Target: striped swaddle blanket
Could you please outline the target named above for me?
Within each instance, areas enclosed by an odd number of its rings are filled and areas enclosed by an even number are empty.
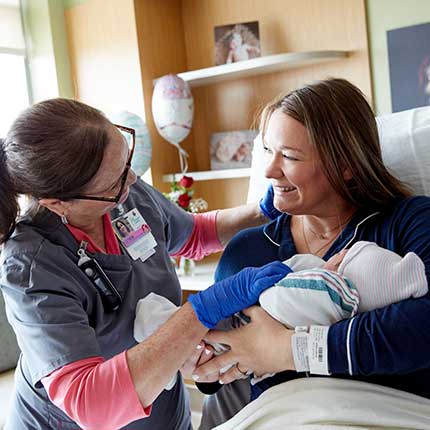
[[[415,253],[409,252],[403,257],[372,242],[358,241],[348,250],[339,266],[338,273],[322,268],[324,261],[318,257],[306,254],[299,254],[284,262],[297,272],[291,273],[260,295],[260,304],[270,315],[290,328],[313,325],[330,325],[340,320],[352,317],[358,312],[374,310],[411,297],[420,297],[428,293],[428,287],[424,263]],[[313,264],[318,268],[308,268]]]
[[[330,325],[338,321],[355,315],[358,311],[360,299],[358,291],[351,282],[337,273],[322,269],[311,269],[291,273],[265,292],[260,297],[260,305],[273,317],[290,328],[307,325]]]

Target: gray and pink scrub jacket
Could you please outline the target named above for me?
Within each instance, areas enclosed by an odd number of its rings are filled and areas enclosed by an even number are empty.
[[[168,254],[174,254],[184,246],[193,231],[193,216],[167,200],[156,190],[139,180],[131,187],[129,197],[122,207],[126,211],[137,208],[150,227],[157,243],[155,254],[145,261],[131,259],[125,252],[121,255],[94,254],[96,259],[121,295],[123,302],[117,311],[110,313],[105,312],[100,296],[91,281],[77,265],[79,244],[57,216],[47,211],[19,222],[13,235],[5,244],[1,254],[1,288],[5,298],[7,316],[16,333],[21,352],[16,374],[16,389],[7,426],[7,430],[38,430],[79,429],[78,425],[50,401],[41,380],[60,368],[74,362],[92,357],[102,357],[107,360],[136,345],[133,335],[133,326],[137,302],[151,292],[164,296],[177,305],[181,304],[181,288]],[[169,391],[164,390],[153,404],[150,416],[128,424],[123,428],[140,430],[171,429],[186,430],[191,428],[191,421],[189,403],[182,379],[178,376],[176,385]],[[110,213],[112,220],[119,215],[117,208]],[[113,385],[112,390],[122,389]]]

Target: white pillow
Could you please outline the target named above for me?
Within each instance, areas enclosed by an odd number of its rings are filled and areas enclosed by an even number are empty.
[[[250,203],[259,201],[265,193],[267,188],[271,181],[265,177],[265,173],[266,159],[264,152],[262,143],[261,134],[258,134],[254,140],[254,143],[252,153],[252,159],[251,172],[247,199],[247,203]]]
[[[384,164],[396,176],[411,187],[415,194],[430,196],[430,107],[423,107],[377,117],[378,126]]]
[[[416,195],[430,195],[430,107],[422,107],[392,114],[383,115],[376,118],[379,132],[383,160],[390,172],[409,185]],[[269,182],[264,176],[265,158],[260,134],[255,138],[252,160],[251,174],[247,202],[257,202],[264,194]]]

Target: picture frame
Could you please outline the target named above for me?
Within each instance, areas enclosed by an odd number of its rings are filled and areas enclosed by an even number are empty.
[[[219,65],[232,63],[247,60],[261,56],[261,51],[259,31],[259,25],[258,21],[253,21],[251,22],[241,23],[219,26],[215,27],[214,31],[215,39],[215,65]]]
[[[391,30],[387,32],[387,38],[389,65],[392,111],[396,112],[430,105],[430,23],[420,24]]]
[[[239,168],[246,168],[251,167],[252,157],[253,142],[258,133],[257,131],[249,130],[238,130],[240,131],[218,132],[212,134],[210,141],[210,160],[211,170],[215,170]]]

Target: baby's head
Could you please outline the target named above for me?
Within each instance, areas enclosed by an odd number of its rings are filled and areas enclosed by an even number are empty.
[[[338,272],[339,267],[343,260],[349,249],[343,249],[343,250],[333,255],[330,259],[326,261],[322,267],[324,269],[326,269],[334,272]]]
[[[378,285],[393,284],[403,284],[421,279],[425,280],[425,268],[423,262],[416,254],[409,252],[403,257],[389,250],[380,247],[373,242],[359,241],[354,244],[350,249],[346,249],[334,255],[324,264],[323,268],[329,270],[336,272],[350,280],[356,287],[360,288],[364,282],[367,284],[372,283],[377,289]]]
[[[242,45],[242,37],[240,33],[235,31],[236,32],[233,32],[230,44],[230,46],[232,49],[236,49]]]

